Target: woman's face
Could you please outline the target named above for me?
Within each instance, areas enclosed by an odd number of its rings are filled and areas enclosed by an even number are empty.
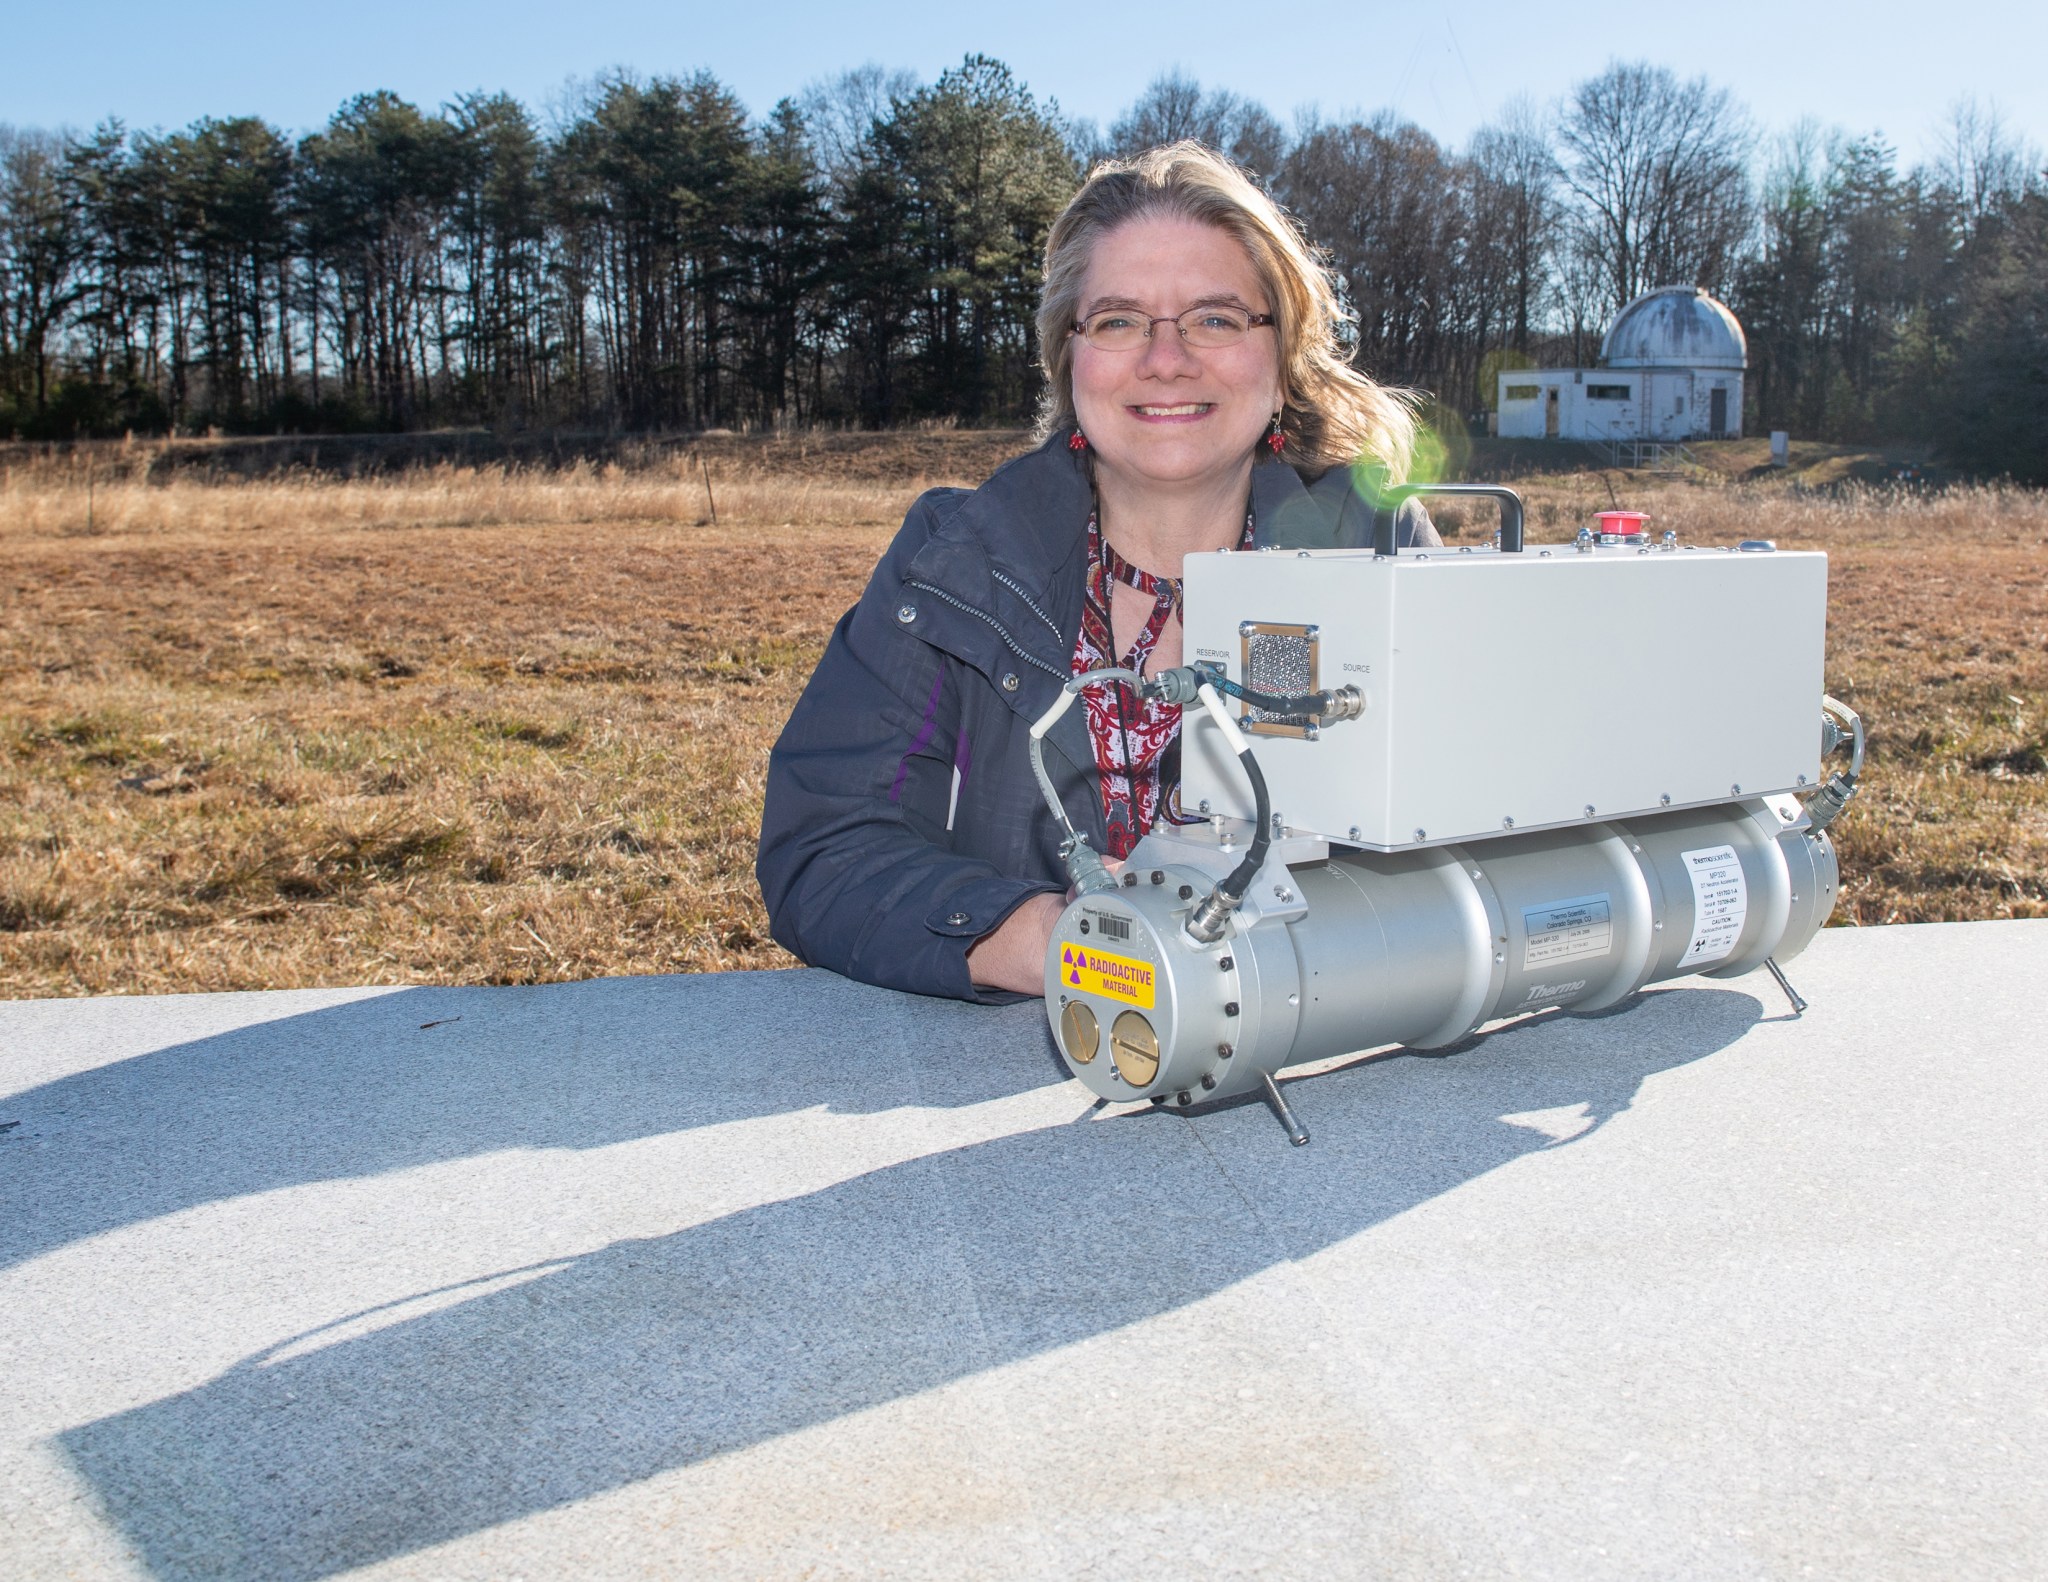
[[[1171,323],[1159,323],[1139,349],[1104,352],[1075,335],[1071,363],[1075,410],[1099,467],[1134,485],[1199,483],[1224,478],[1244,467],[1282,400],[1277,335],[1272,327],[1253,328],[1236,346],[1218,349],[1191,348]],[[1149,319],[1179,315],[1191,307],[1221,303],[1265,315],[1275,308],[1243,248],[1225,232],[1197,221],[1163,216],[1130,220],[1097,241],[1084,282],[1079,318],[1117,307]]]

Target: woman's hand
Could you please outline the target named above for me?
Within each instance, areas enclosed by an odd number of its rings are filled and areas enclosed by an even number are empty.
[[[1056,924],[1068,903],[1058,894],[1041,893],[1023,902],[992,932],[971,946],[966,957],[971,979],[977,985],[1031,995],[1043,995],[1046,956]]]
[[[970,947],[967,957],[971,980],[977,985],[1042,996],[1045,960],[1057,922],[1074,895],[1071,889],[1064,898],[1049,893],[1035,896],[1015,909],[996,930]],[[1126,865],[1122,859],[1104,858],[1104,866],[1114,875]]]

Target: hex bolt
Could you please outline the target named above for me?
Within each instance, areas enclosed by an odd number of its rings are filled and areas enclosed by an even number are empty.
[[[1234,1046],[1228,1042],[1218,1043],[1217,1050],[1218,1056],[1223,1059],[1233,1058]]]
[[[1124,887],[1135,887],[1138,882],[1138,875],[1134,872],[1127,872],[1122,875]]]
[[[1201,1079],[1201,1085],[1205,1091],[1214,1089],[1217,1085],[1217,1080],[1213,1074],[1205,1073]]]
[[[1234,958],[1226,954],[1219,958],[1218,963],[1220,970],[1227,972],[1234,969]]]
[[[1223,1009],[1226,1017],[1237,1017],[1241,1011],[1237,1001],[1226,1002]]]
[[[1153,870],[1150,874],[1150,881],[1154,886],[1163,884],[1165,877],[1163,871],[1157,870]]]
[[[1177,894],[1178,898],[1184,901],[1192,898],[1193,892],[1192,887],[1186,884],[1183,884],[1177,887]]]
[[[1180,1106],[1185,1107],[1191,1105],[1192,1101],[1192,1094],[1187,1090],[1181,1090],[1177,1095],[1176,1101]]]

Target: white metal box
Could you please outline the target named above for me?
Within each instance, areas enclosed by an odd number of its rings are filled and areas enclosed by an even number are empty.
[[[1367,551],[1270,551],[1191,556],[1185,564],[1186,661],[1215,663],[1242,684],[1254,637],[1279,642],[1271,627],[1297,628],[1295,647],[1274,647],[1306,689],[1357,685],[1365,699],[1364,715],[1307,733],[1252,735],[1276,815],[1289,829],[1352,845],[1391,850],[1812,787],[1819,774],[1827,557],[1815,552],[1602,548],[1583,553],[1567,546],[1518,553],[1450,548],[1378,557]],[[1249,819],[1253,802],[1241,767],[1201,709],[1184,711],[1183,807]],[[1313,677],[1298,664],[1313,643]]]

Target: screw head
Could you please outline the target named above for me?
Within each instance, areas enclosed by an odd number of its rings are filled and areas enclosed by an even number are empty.
[[[1201,1080],[1201,1086],[1206,1090],[1213,1090],[1217,1085],[1217,1080],[1213,1074],[1204,1074]]]
[[[1193,894],[1192,886],[1183,884],[1177,887],[1177,897],[1183,901],[1191,899]]]
[[[1515,826],[1515,821],[1512,816],[1504,816],[1502,820],[1502,826],[1504,830],[1512,830]]]
[[[1224,1003],[1224,1014],[1228,1017],[1237,1017],[1240,1013],[1240,1008],[1238,1002],[1233,1001]]]
[[[1229,1060],[1234,1054],[1234,1046],[1228,1042],[1218,1043],[1217,1049],[1218,1057]]]
[[[1414,832],[1414,837],[1415,841],[1420,842],[1426,840],[1426,830],[1418,827]]]
[[[1157,870],[1153,870],[1150,874],[1150,883],[1154,885],[1160,885],[1164,883],[1165,877],[1163,871]]]
[[[1595,809],[1593,804],[1586,804],[1584,807],[1584,816],[1590,818],[1595,815]]]

